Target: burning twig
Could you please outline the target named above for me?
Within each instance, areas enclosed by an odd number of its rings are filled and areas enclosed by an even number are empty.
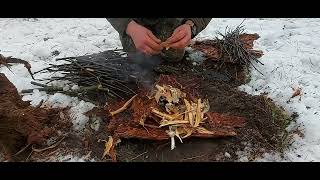
[[[170,48],[169,44],[167,42],[163,42],[159,45],[161,46],[167,50],[171,49]]]

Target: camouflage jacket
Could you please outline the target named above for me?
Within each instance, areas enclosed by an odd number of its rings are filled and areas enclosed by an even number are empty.
[[[193,38],[198,34],[204,29],[205,29],[207,25],[208,25],[212,18],[107,18],[107,19],[109,22],[119,34],[121,36],[122,36],[126,35],[126,30],[128,23],[132,20],[136,21],[137,23],[142,25],[145,26],[153,26],[160,22],[161,21],[169,21],[173,19],[182,19],[181,24],[187,21],[188,20],[190,20],[195,24],[196,28],[196,33],[191,37]]]

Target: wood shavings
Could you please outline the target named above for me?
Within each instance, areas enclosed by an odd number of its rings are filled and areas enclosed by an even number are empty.
[[[108,141],[104,140],[100,140],[99,138],[98,142],[104,141],[105,143],[105,147],[104,152],[101,159],[102,159],[107,155],[111,156],[110,153],[110,151],[113,145],[113,140],[112,136],[109,136],[109,137]]]
[[[150,111],[153,113],[157,116],[164,119],[169,120],[170,120],[170,121],[174,119],[175,117],[171,115],[163,113],[158,110],[154,108]]]
[[[201,99],[198,99],[197,107],[195,119],[194,127],[198,127],[201,120]]]
[[[117,110],[110,112],[111,116],[113,116],[122,112],[127,109],[127,108],[133,100],[137,95],[138,94],[135,95],[125,103],[122,107]]]
[[[113,161],[116,161],[116,156],[114,151],[114,147],[119,143],[122,141],[119,139],[118,139],[115,141],[112,136],[109,136],[109,137],[108,141],[99,139],[98,142],[102,142],[101,141],[105,142],[105,147],[104,152],[101,159],[102,159],[107,155],[112,158]]]
[[[131,108],[134,113],[134,119],[131,124],[130,120],[126,124],[122,124],[115,130],[115,134],[119,137],[124,138],[132,138],[156,140],[170,140],[172,151],[176,146],[175,137],[177,137],[182,144],[184,139],[190,137],[212,138],[216,137],[235,136],[234,128],[236,124],[232,123],[234,118],[227,115],[222,115],[218,113],[214,114],[210,111],[209,100],[188,96],[182,91],[169,85],[156,85],[150,96],[144,94],[150,94],[143,91],[143,96],[138,96],[138,98],[134,100]]]
[[[214,133],[202,127],[197,127],[196,131],[199,133],[208,134],[212,134]]]
[[[161,121],[161,123],[159,127],[162,127],[170,125],[185,124],[189,123],[189,121],[183,121],[179,120],[173,121],[172,121],[165,120]]]
[[[175,131],[173,131],[171,126],[170,126],[168,131],[166,131],[169,136],[171,140],[171,150],[173,150],[176,146],[175,145],[175,141],[174,137],[175,135]]]

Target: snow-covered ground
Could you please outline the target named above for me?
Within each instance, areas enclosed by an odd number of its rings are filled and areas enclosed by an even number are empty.
[[[320,50],[320,19],[259,19],[246,19],[244,23],[247,33],[257,33],[262,37],[256,42],[255,47],[264,51],[264,56],[260,59],[265,66],[255,65],[265,75],[261,75],[256,71],[252,70],[252,79],[250,83],[241,87],[241,89],[251,94],[258,94],[266,92],[276,103],[282,106],[289,112],[298,112],[297,124],[301,124],[305,137],[295,136],[293,144],[289,150],[285,152],[285,156],[282,160],[278,155],[266,154],[264,158],[258,161],[320,161]],[[108,49],[122,48],[117,33],[105,19],[0,19],[0,54],[28,60],[35,71],[42,69],[52,62],[54,58],[72,56],[76,56],[104,51]],[[82,113],[91,109],[94,105],[61,94],[49,95],[35,90],[33,94],[24,96],[23,100],[32,100],[32,104],[37,105],[43,98],[47,104],[55,106],[72,106],[71,111],[74,117],[73,122],[76,129],[80,130],[88,120]],[[12,69],[14,74],[4,67],[0,69],[19,90],[35,87],[29,83],[32,79],[22,65],[15,65]],[[216,36],[217,31],[223,32],[227,26],[233,28],[240,24],[244,19],[213,19],[208,26],[197,38],[208,38]],[[301,102],[297,96],[287,103],[293,92],[292,88],[302,88]],[[55,51],[61,52],[57,57],[51,54]],[[38,74],[36,79],[47,75],[45,74]],[[79,158],[70,158],[80,162]]]

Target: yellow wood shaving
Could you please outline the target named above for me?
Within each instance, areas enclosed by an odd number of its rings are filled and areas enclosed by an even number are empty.
[[[139,124],[143,126],[144,126],[144,123],[147,117],[147,115],[145,114],[143,114],[139,121]]]
[[[181,140],[180,134],[177,128],[176,128],[175,132],[175,136],[177,136],[181,143],[183,143],[182,138]]]
[[[191,106],[188,100],[184,99],[185,105],[186,105],[186,109],[188,112],[189,113],[185,116],[187,117],[185,120],[187,119],[190,123],[190,125],[193,125],[193,118],[192,114],[191,110],[192,112]]]
[[[204,99],[203,106],[203,113],[209,112],[210,108],[210,105],[208,99],[206,99],[205,101]]]
[[[214,134],[214,133],[202,127],[197,127],[197,129],[196,129],[198,133],[207,134]]]
[[[171,125],[183,124],[190,123],[187,121],[183,121],[179,120],[173,121],[164,120],[160,122],[160,126],[158,127],[161,127]]]
[[[111,116],[113,116],[117,114],[122,112],[127,109],[127,108],[133,100],[137,95],[138,94],[135,95],[130,99],[120,108],[114,111],[110,112]]]
[[[157,116],[161,118],[163,118],[167,120],[173,120],[175,117],[174,116],[163,113],[154,108],[153,108],[151,112],[155,114]]]
[[[201,120],[201,99],[198,99],[197,107],[196,111],[196,115],[195,120],[194,127],[198,127]]]
[[[109,140],[108,141],[104,140],[98,140],[98,142],[103,141],[105,142],[105,147],[104,152],[102,158],[102,159],[107,155],[111,157],[110,152],[111,149],[113,145],[113,140],[112,136],[109,136]]]
[[[179,133],[182,134],[186,134],[181,138],[183,139],[190,136],[191,134],[192,136],[193,130],[190,128],[186,127],[182,127],[178,129],[180,129],[180,131],[184,131]]]

